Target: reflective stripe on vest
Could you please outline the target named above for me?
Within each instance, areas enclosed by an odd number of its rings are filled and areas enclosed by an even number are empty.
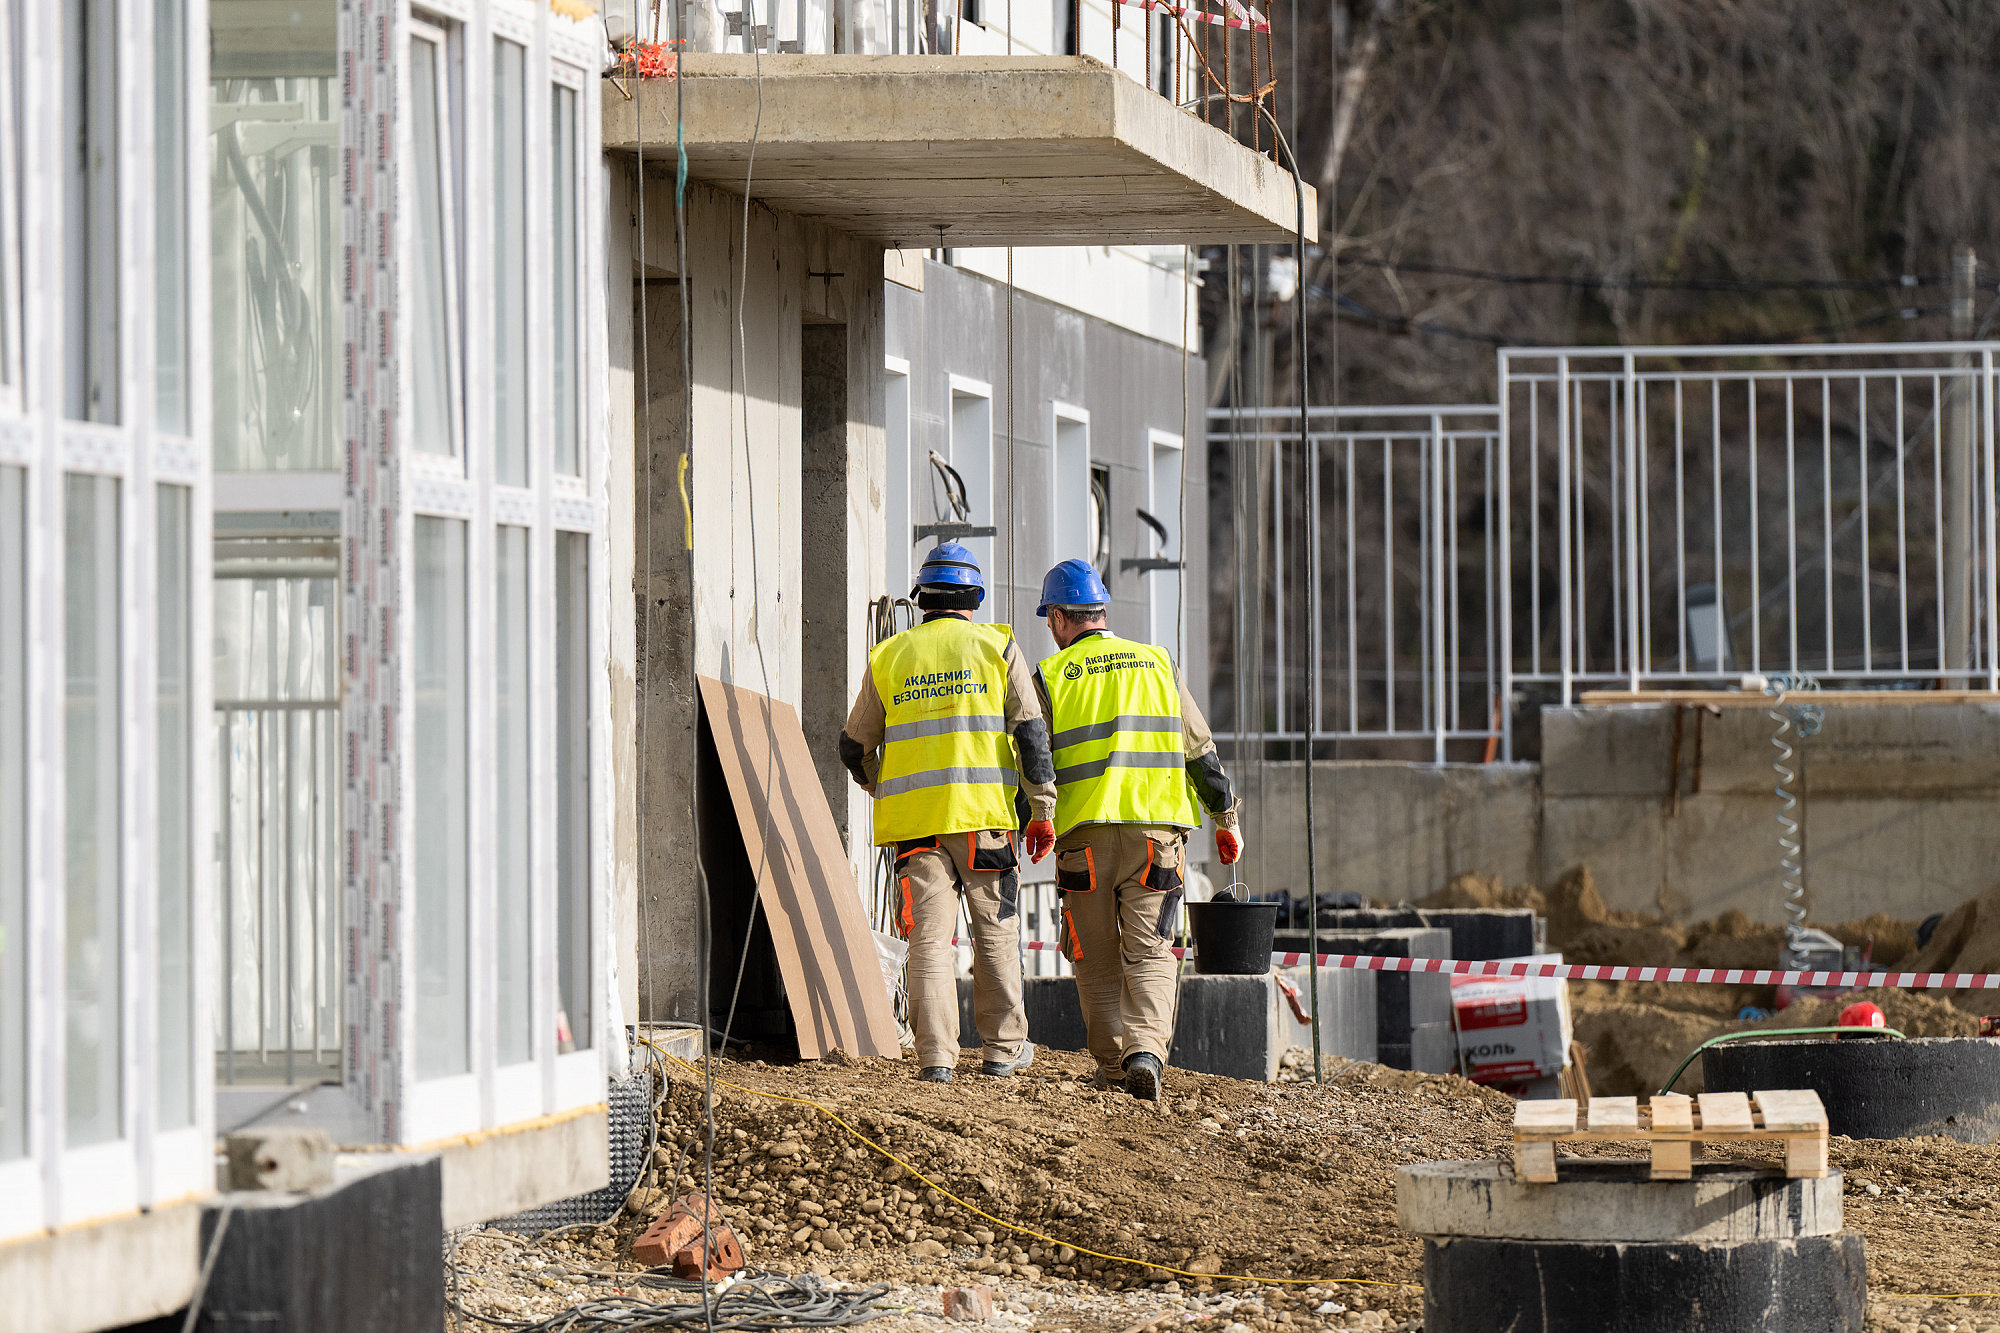
[[[877,846],[945,834],[1015,827],[1016,757],[1005,723],[1006,669],[1004,656],[1012,630],[948,615],[890,637],[871,652],[870,672],[887,714],[881,764],[874,792],[874,835]]]
[[[1198,827],[1201,819],[1186,772],[1179,688],[1168,653],[1155,646],[1098,634],[1080,639],[1040,663],[1040,675],[1051,704],[1051,726],[1058,795],[1055,825],[1058,837],[1084,823],[1126,823],[1185,828]]]

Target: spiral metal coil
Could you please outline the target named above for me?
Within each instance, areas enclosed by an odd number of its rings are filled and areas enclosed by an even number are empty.
[[[1773,790],[1781,803],[1776,818],[1779,828],[1780,866],[1788,919],[1785,929],[1785,967],[1796,968],[1803,963],[1801,944],[1807,913],[1800,855],[1799,821],[1791,816],[1799,804],[1791,789],[1798,773],[1790,766],[1796,752],[1786,739],[1788,734],[1802,739],[1818,734],[1824,719],[1824,709],[1818,705],[1789,703],[1786,696],[1795,692],[1819,690],[1819,682],[1809,675],[1780,675],[1769,678],[1765,690],[1775,701],[1768,715],[1777,725],[1771,741],[1780,754],[1772,765],[1779,779]]]

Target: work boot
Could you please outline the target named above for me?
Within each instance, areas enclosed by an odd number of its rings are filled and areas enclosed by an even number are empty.
[[[1158,1058],[1149,1053],[1141,1052],[1126,1058],[1123,1064],[1126,1090],[1138,1100],[1156,1102],[1161,1099],[1162,1067]]]
[[[1093,1089],[1099,1091],[1108,1091],[1113,1090],[1124,1091],[1126,1087],[1125,1077],[1122,1070],[1115,1079],[1100,1066],[1094,1073],[1091,1083]]]
[[[1011,1061],[983,1061],[981,1071],[985,1076],[998,1077],[1009,1077],[1016,1071],[1027,1068],[1032,1064],[1034,1055],[1034,1043],[1023,1040],[1015,1058]]]
[[[953,1081],[953,1070],[949,1067],[938,1066],[921,1068],[916,1077],[918,1081],[934,1083],[949,1083]]]

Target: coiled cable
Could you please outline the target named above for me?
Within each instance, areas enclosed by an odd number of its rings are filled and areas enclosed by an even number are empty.
[[[1803,739],[1819,733],[1825,711],[1818,705],[1788,703],[1787,696],[1793,692],[1819,690],[1819,682],[1808,674],[1771,676],[1765,688],[1775,701],[1767,716],[1777,724],[1771,743],[1779,753],[1772,766],[1779,777],[1773,791],[1781,803],[1775,819],[1780,827],[1779,837],[1781,878],[1786,911],[1784,967],[1795,969],[1803,966],[1802,944],[1807,913],[1798,820],[1792,816],[1799,803],[1791,789],[1799,775],[1791,765],[1796,752],[1786,739],[1788,735]]]

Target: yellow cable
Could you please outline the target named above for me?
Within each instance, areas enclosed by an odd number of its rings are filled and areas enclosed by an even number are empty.
[[[1929,1293],[1884,1292],[1876,1294],[1884,1298],[1893,1299],[1960,1299],[2000,1297],[2000,1292]]]
[[[810,1099],[772,1093],[716,1079],[718,1085],[751,1095],[809,1106],[955,1204],[1003,1228],[1056,1246],[1065,1246],[1077,1252],[1111,1262],[1127,1264],[1197,1279],[1250,1282],[1259,1284],[1308,1286],[1337,1284],[1420,1289],[1420,1284],[1346,1278],[1293,1278],[1201,1273],[1123,1256],[1098,1252],[996,1217],[962,1199],[856,1129],[827,1106]],[[661,1051],[665,1056],[697,1076],[701,1072],[680,1057]]]

